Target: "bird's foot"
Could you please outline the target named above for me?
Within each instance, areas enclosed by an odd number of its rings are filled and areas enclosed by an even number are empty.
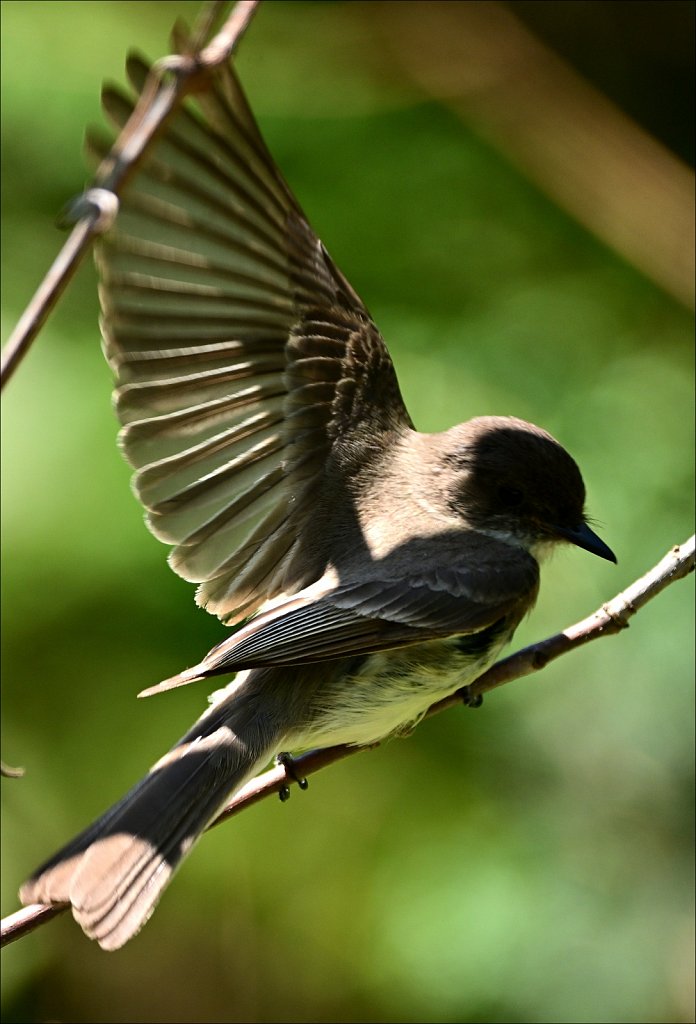
[[[483,703],[483,695],[479,693],[473,693],[470,686],[465,686],[459,691],[463,704],[467,707],[474,709],[481,707]]]
[[[295,768],[295,761],[289,753],[285,752],[281,752],[275,758],[276,765],[281,766],[285,769],[287,777],[296,782],[301,790],[306,790],[308,787],[308,780],[304,777],[299,776]],[[290,796],[290,787],[284,784],[279,791],[279,799],[283,802],[287,801]]]

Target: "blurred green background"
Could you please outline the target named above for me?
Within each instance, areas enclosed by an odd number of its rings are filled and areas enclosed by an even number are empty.
[[[103,954],[64,916],[3,951],[4,1021],[378,1022],[677,1022],[693,1020],[693,585],[682,581],[649,605],[620,636],[591,646],[488,697],[481,712],[450,712],[422,724],[413,736],[329,768],[283,806],[271,799],[205,837],[141,935],[118,954]],[[419,429],[434,431],[483,412],[520,415],[547,427],[571,450],[584,471],[590,511],[619,558],[618,568],[570,549],[546,566],[539,605],[514,639],[518,647],[581,619],[652,565],[692,530],[692,315],[563,212],[456,115],[414,83],[384,42],[390,21],[415,4],[273,2],[263,5],[242,45],[237,65],[270,147],[320,236],[370,308],[390,347],[410,411]],[[109,373],[100,353],[95,272],[86,264],[5,393],[3,413],[3,758],[27,769],[22,781],[3,780],[2,912],[15,911],[17,886],[34,866],[115,799],[181,734],[203,707],[205,694],[195,687],[139,703],[137,691],[193,662],[225,634],[221,625],[194,607],[192,589],[167,569],[164,550],[147,532],[115,444]],[[85,182],[80,143],[86,123],[98,122],[101,79],[119,79],[129,46],[160,57],[175,16],[194,17],[198,3],[3,3],[3,339],[63,240],[53,225],[58,210]],[[692,159],[692,3],[570,3],[512,3],[512,10],[683,159]]]

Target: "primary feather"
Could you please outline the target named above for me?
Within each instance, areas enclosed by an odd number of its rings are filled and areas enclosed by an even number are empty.
[[[169,563],[179,575],[198,584],[197,601],[227,623],[237,623],[280,592],[293,593],[320,577],[327,564],[314,549],[309,525],[330,447],[356,422],[374,421],[375,432],[410,426],[389,355],[369,314],[309,226],[264,144],[234,72],[228,67],[219,69],[209,87],[171,117],[122,195],[118,222],[98,247],[104,348],[116,378],[115,407],[123,426],[119,441],[135,471],[134,484],[153,534],[173,547]],[[134,100],[112,86],[103,91],[104,107],[116,128],[121,128],[133,110]],[[133,55],[127,64],[131,83],[140,92],[147,76],[147,63]],[[387,422],[369,400],[376,392],[392,396]],[[90,144],[95,157],[104,155],[104,144],[92,135]]]

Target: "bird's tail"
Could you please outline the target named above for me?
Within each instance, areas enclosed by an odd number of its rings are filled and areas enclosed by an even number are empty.
[[[277,750],[276,735],[270,735],[266,717],[256,715],[244,699],[228,698],[204,714],[180,742],[168,752],[132,790],[99,819],[40,867],[20,889],[22,903],[71,903],[74,916],[87,935],[108,950],[117,949],[135,935],[149,918],[173,873],[230,794],[261,768]]]

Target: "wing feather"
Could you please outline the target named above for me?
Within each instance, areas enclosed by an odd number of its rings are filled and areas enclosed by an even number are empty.
[[[412,564],[410,573],[403,569],[403,550],[365,568],[364,578],[341,582],[330,576],[300,593],[271,604],[206,656],[199,666],[182,673],[182,681],[253,667],[318,662],[356,654],[364,654],[456,635],[473,635],[499,625],[499,639],[509,636],[536,599],[539,577],[537,562],[522,549],[514,550],[499,542],[465,534],[456,539],[446,533],[429,539],[430,564]],[[490,564],[506,558],[504,587],[491,571]],[[168,688],[172,681],[166,681],[162,688]]]
[[[297,592],[321,576],[327,563],[317,556],[311,516],[321,496],[325,463],[336,440],[372,425],[373,452],[381,432],[410,426],[386,347],[360,300],[315,235],[269,153],[232,68],[222,68],[205,88],[171,116],[125,189],[117,222],[97,248],[104,350],[116,379],[115,408],[122,425],[119,442],[135,473],[133,486],[147,510],[147,523],[156,537],[173,546],[169,563],[182,577],[200,584],[196,600],[227,622],[238,622],[278,594]],[[119,131],[131,115],[136,99],[116,86],[106,86],[102,101],[109,122]],[[142,57],[131,55],[126,70],[136,94],[143,90],[150,69]],[[93,157],[103,158],[110,144],[93,132],[87,138]],[[387,414],[377,396],[391,396]]]

